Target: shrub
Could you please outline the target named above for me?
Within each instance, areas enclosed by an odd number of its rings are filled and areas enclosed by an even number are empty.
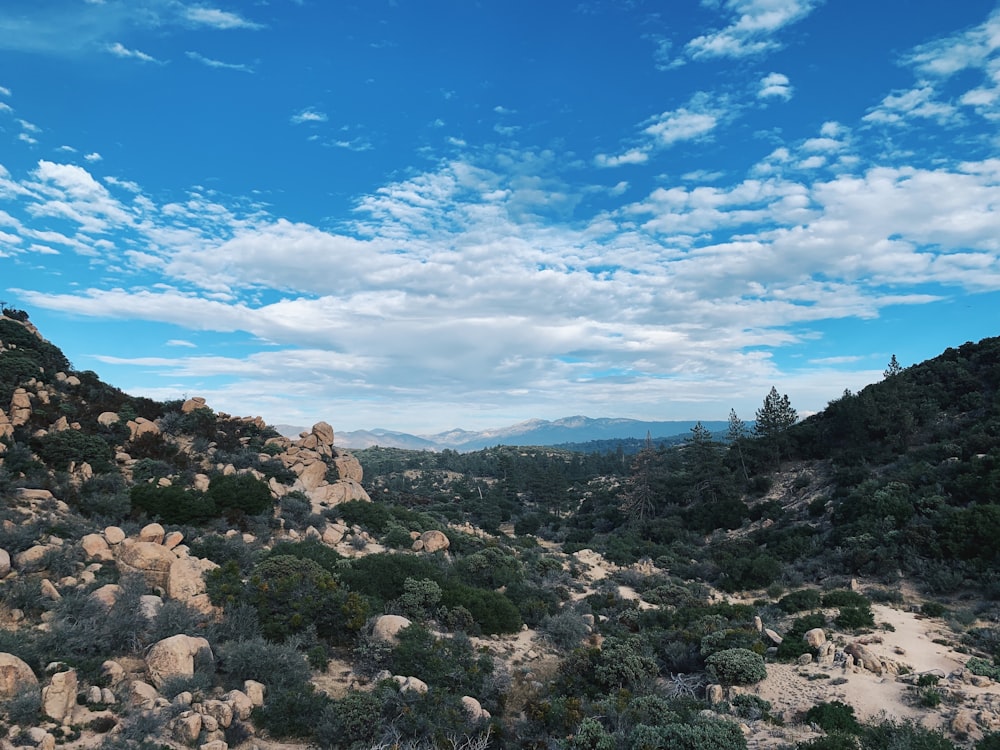
[[[858,734],[862,729],[855,716],[854,707],[839,701],[831,701],[817,704],[809,709],[805,715],[806,722],[814,723],[826,732],[839,732],[853,734]]]
[[[442,604],[450,608],[462,607],[469,611],[483,634],[508,633],[518,632],[522,625],[520,614],[515,606],[501,593],[457,584],[450,584],[445,587],[442,594]]]
[[[6,716],[9,723],[22,726],[31,726],[36,724],[39,717],[39,712],[41,708],[41,693],[37,687],[28,687],[20,691],[15,695],[2,703],[2,709]]]
[[[820,592],[814,589],[802,589],[793,592],[783,597],[778,603],[778,607],[783,611],[790,614],[809,609],[816,609],[820,607],[821,601],[821,597]]]
[[[303,688],[308,684],[311,674],[306,658],[291,645],[270,643],[261,638],[241,641],[231,641],[219,644],[216,650],[217,660],[217,670],[227,687],[242,690],[244,681],[248,679],[259,681],[270,688],[292,690]]]
[[[268,485],[249,474],[233,474],[231,475],[218,475],[212,478],[207,494],[214,502],[219,512],[228,514],[241,513],[248,515],[258,515],[270,509],[274,504]]]
[[[326,706],[319,717],[316,728],[316,737],[320,746],[326,748],[341,746],[351,746],[355,743],[372,746],[379,730],[379,723],[376,718],[381,715],[382,702],[379,696],[371,692],[364,692],[351,690],[342,698]]]
[[[825,607],[843,607],[870,608],[870,601],[864,596],[858,592],[847,590],[834,590],[825,593],[822,597],[822,605]]]
[[[673,750],[746,750],[747,743],[738,725],[732,722],[707,719],[691,724],[671,724],[659,730],[664,741],[663,748]]]
[[[895,750],[900,747],[909,750],[955,750],[956,746],[941,734],[908,721],[897,723],[891,720],[886,720],[874,725],[866,726],[862,733],[862,744],[865,750]]]
[[[570,610],[563,610],[554,615],[544,617],[541,622],[539,628],[546,638],[560,648],[568,650],[577,647],[586,636],[590,629],[580,613]]]
[[[770,718],[771,703],[755,695],[749,694],[739,694],[732,697],[730,703],[734,713],[742,718],[749,720],[753,720],[766,719]]]
[[[735,648],[716,652],[707,658],[706,662],[709,673],[720,683],[724,685],[747,685],[756,683],[766,678],[767,674],[763,659],[759,654],[744,648]]]
[[[974,674],[991,678],[991,679],[1000,681],[1000,666],[985,659],[978,657],[971,657],[966,663],[966,668]]]
[[[383,533],[391,517],[390,511],[384,506],[380,504],[358,500],[353,500],[336,505],[335,513],[350,526],[357,525],[374,534],[379,534]]]
[[[806,652],[811,653],[811,649],[804,639],[804,634],[809,630],[816,628],[822,628],[826,626],[826,619],[820,612],[795,619],[789,631],[785,634],[781,643],[778,647],[777,656],[781,659],[795,659]]]
[[[922,614],[928,617],[942,617],[947,611],[946,607],[939,602],[935,602],[925,602],[920,608]]]
[[[132,505],[135,509],[143,511],[151,518],[158,518],[161,522],[169,524],[190,524],[199,525],[216,516],[216,506],[211,498],[196,490],[173,485],[162,487],[152,484],[141,484],[133,487],[130,492]]]
[[[874,616],[871,610],[867,605],[863,607],[842,607],[838,615],[835,619],[836,625],[845,630],[855,630],[861,628],[870,627],[874,627]]]
[[[404,582],[404,592],[396,601],[402,614],[412,620],[422,620],[427,618],[441,599],[441,587],[435,582],[429,579],[419,579],[407,578]]]
[[[254,723],[277,738],[311,738],[316,730],[317,717],[321,716],[329,703],[329,699],[322,693],[317,693],[312,685],[308,683],[295,689],[279,688],[268,691],[264,705],[253,712]]]
[[[111,449],[106,442],[99,437],[71,429],[48,433],[44,436],[32,441],[36,452],[50,467],[60,471],[67,471],[70,463],[74,462],[78,465],[83,462],[88,462],[96,473],[110,472],[113,467]]]

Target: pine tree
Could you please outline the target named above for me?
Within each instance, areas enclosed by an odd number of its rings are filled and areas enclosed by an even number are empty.
[[[895,354],[893,354],[887,367],[883,374],[886,379],[893,377],[901,373],[903,369],[899,363]]]
[[[633,521],[641,523],[647,519],[652,517],[655,511],[655,491],[653,485],[653,475],[656,468],[657,458],[651,435],[648,431],[645,444],[636,456],[631,468],[632,472],[627,481],[628,485],[620,508]]]
[[[784,441],[784,433],[797,421],[797,412],[791,405],[787,394],[781,396],[773,385],[761,408],[756,411],[756,422],[754,430],[755,434],[769,443],[774,451],[776,462],[780,462],[781,451]]]
[[[730,410],[727,433],[726,437],[731,447],[735,447],[737,452],[745,481],[749,481],[749,476],[743,452],[743,442],[748,435],[748,430],[745,423],[738,416],[734,409]]]

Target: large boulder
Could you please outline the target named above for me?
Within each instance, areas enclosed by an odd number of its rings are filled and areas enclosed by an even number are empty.
[[[108,427],[117,424],[120,420],[118,413],[107,411],[109,412],[103,412],[97,416],[97,421],[101,426]]]
[[[0,653],[0,699],[5,699],[13,697],[25,689],[38,687],[38,680],[28,664],[18,657],[9,653]]]
[[[52,545],[35,545],[17,554],[14,557],[14,567],[21,572],[36,572],[44,568],[47,556],[51,552],[57,548]]]
[[[42,710],[45,715],[57,722],[62,722],[67,716],[71,715],[77,703],[78,680],[76,671],[71,669],[53,674],[49,685],[42,689]]]
[[[175,554],[161,545],[153,542],[132,542],[123,545],[123,549],[117,561],[117,566],[122,574],[141,574],[148,585],[166,591],[168,584],[170,567],[177,558]]]
[[[334,442],[334,431],[331,425],[323,421],[317,423],[312,427],[311,434],[315,435],[318,445],[333,446]]]
[[[214,661],[214,657],[207,639],[180,634],[161,640],[152,646],[146,656],[146,666],[151,680],[159,689],[166,680],[175,677],[191,677],[194,673],[196,660]]]
[[[81,539],[81,546],[85,554],[86,559],[90,561],[107,562],[112,561],[114,557],[113,553],[108,543],[103,534],[94,533],[85,535]]]
[[[809,630],[804,634],[803,638],[809,647],[814,649],[818,649],[826,643],[826,637],[823,628],[814,628]]]
[[[206,592],[206,586],[204,578],[205,573],[220,566],[209,560],[192,557],[174,558],[169,569],[166,593],[169,598],[186,601]]]
[[[420,548],[424,551],[429,553],[433,553],[438,551],[447,550],[450,545],[450,541],[446,535],[442,532],[437,530],[431,530],[421,534],[419,540],[422,544]]]
[[[374,640],[394,644],[398,643],[398,633],[413,623],[409,619],[399,615],[381,615],[376,621],[373,628],[372,636]]]
[[[349,480],[360,483],[363,479],[363,470],[361,465],[357,458],[350,454],[345,452],[339,452],[334,459],[339,478],[343,480]]]
[[[877,675],[881,676],[884,670],[884,666],[881,659],[872,651],[858,641],[845,647],[844,652],[846,655],[853,657],[855,664],[861,664],[863,668]]]
[[[0,578],[4,577],[10,573],[11,569],[11,559],[9,554],[5,549],[0,549]]]
[[[23,388],[17,388],[14,392],[11,399],[9,411],[9,423],[15,427],[25,424],[30,420],[32,411],[31,398],[28,392]]]

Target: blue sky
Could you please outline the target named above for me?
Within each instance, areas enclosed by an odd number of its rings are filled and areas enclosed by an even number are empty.
[[[993,0],[944,3],[921,0],[671,0],[667,2],[375,1],[355,4],[301,0],[220,3],[185,0],[6,0],[0,7],[0,297],[24,310],[75,364],[134,394],[165,398],[201,395],[217,410],[297,425],[325,419],[341,430],[379,427],[424,433],[578,414],[649,419],[725,419],[731,407],[748,420],[773,384],[804,414],[878,379],[892,353],[906,366],[967,341],[1000,334],[1000,12]]]

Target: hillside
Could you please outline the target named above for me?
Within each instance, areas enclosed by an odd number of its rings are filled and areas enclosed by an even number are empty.
[[[996,748],[1000,739],[1000,579],[997,574],[1000,465],[1000,338],[969,344],[898,372],[857,394],[844,394],[808,420],[752,435],[735,424],[728,444],[697,424],[680,446],[647,444],[637,453],[500,446],[467,453],[372,448],[352,453],[337,447],[333,429],[323,420],[296,438],[283,437],[259,418],[219,414],[201,399],[164,403],[128,396],[90,372],[80,372],[16,310],[0,316],[0,699],[8,746],[134,748],[322,747],[561,748]]]

